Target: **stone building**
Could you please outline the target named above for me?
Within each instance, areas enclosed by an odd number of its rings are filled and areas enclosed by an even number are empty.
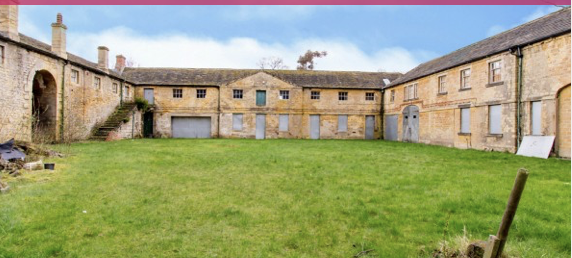
[[[392,73],[235,69],[125,68],[125,57],[117,55],[115,67],[110,69],[108,50],[104,45],[98,48],[97,64],[66,52],[66,27],[60,14],[52,25],[52,43],[47,44],[18,33],[18,6],[0,6],[0,91],[0,140],[12,138],[29,141],[53,141],[87,139],[116,139],[143,135],[147,137],[236,138],[382,139],[417,142],[455,147],[515,152],[523,135],[556,135],[554,153],[570,158],[570,9],[566,8],[425,63],[404,74]],[[137,113],[133,103],[136,98],[145,98],[152,104],[150,110],[143,114]]]
[[[570,157],[570,85],[571,79],[570,8],[566,8],[455,51],[446,55],[422,64],[408,72],[384,88],[384,119],[385,139],[426,143],[462,148],[471,148],[515,152],[523,136],[530,135],[556,136],[555,152],[561,156]]]
[[[343,139],[381,139],[381,87],[387,82],[395,79],[401,74],[395,73],[266,70],[208,69],[138,68],[125,68],[123,76],[136,87],[136,95],[141,96],[153,103],[153,109],[144,120],[154,125],[145,134],[151,134],[156,137],[239,138],[298,138]]]

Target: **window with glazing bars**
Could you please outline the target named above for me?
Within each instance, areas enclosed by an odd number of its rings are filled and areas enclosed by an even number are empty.
[[[206,98],[206,89],[197,89],[197,98]]]
[[[497,61],[489,63],[489,82],[492,83],[496,82],[500,82],[502,78],[501,77],[501,61]]]
[[[319,100],[320,98],[320,92],[318,91],[311,91],[311,99],[315,100]]]
[[[289,91],[285,90],[280,90],[279,94],[279,98],[282,100],[286,100],[289,99]]]
[[[173,89],[173,98],[181,98],[183,97],[183,93],[182,89]]]
[[[446,86],[446,75],[443,75],[438,77],[438,93],[442,94],[447,93]]]
[[[461,85],[461,89],[467,89],[471,87],[470,84],[470,79],[471,71],[470,69],[466,69],[461,71],[461,79],[460,77]]]
[[[236,99],[242,99],[243,97],[243,90],[239,89],[234,89],[233,92],[233,98]]]
[[[374,101],[375,99],[375,94],[372,92],[366,92],[365,95],[365,100],[368,101]]]
[[[348,92],[340,92],[339,91],[338,96],[339,101],[344,101],[348,100]]]

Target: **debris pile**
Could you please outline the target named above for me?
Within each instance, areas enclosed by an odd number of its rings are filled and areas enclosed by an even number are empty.
[[[21,175],[20,170],[24,169],[27,170],[40,170],[44,169],[43,157],[64,157],[61,153],[56,152],[52,150],[47,150],[30,143],[18,141],[11,139],[8,141],[0,144],[0,175],[4,173],[14,177]],[[4,193],[9,190],[9,186],[4,182],[2,182],[0,176],[0,193]]]

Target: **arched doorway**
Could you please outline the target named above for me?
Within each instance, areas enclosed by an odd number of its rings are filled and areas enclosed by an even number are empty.
[[[562,88],[559,92],[557,96],[558,100],[558,109],[556,147],[557,152],[559,156],[571,158],[571,119],[571,89],[570,85],[569,85]]]
[[[57,86],[54,77],[47,71],[41,70],[36,72],[33,81],[32,119],[32,140],[35,142],[39,142],[44,143],[56,141],[57,99]]]
[[[412,105],[405,107],[402,113],[403,117],[403,135],[402,140],[405,142],[418,142],[419,138],[419,107]]]

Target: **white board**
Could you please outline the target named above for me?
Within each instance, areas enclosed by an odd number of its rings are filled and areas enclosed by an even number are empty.
[[[517,155],[542,158],[546,159],[549,155],[555,140],[555,136],[525,136],[522,141],[519,150],[517,151]]]

